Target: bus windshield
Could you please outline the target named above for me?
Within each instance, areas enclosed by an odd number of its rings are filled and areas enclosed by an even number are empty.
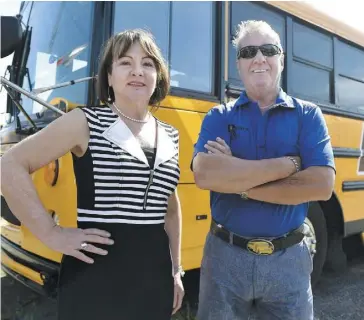
[[[48,87],[60,83],[86,77],[89,73],[89,68],[92,13],[92,2],[25,2],[22,12],[24,24],[28,24],[31,31],[30,53],[26,65],[27,69],[22,83],[25,90],[30,91],[39,88]],[[87,81],[73,86],[49,90],[37,95],[48,103],[56,97],[61,97],[78,104],[85,104],[87,97]],[[44,106],[22,95],[22,104],[25,110],[31,117],[44,110]],[[19,116],[21,121],[27,121],[21,112]],[[57,113],[53,113],[53,117],[57,117]]]

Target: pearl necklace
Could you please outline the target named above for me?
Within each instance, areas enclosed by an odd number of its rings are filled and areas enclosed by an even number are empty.
[[[113,106],[119,114],[120,115],[123,117],[135,122],[142,123],[147,123],[149,121],[150,113],[149,111],[148,113],[149,116],[147,120],[141,120],[132,118],[128,116],[123,113],[116,107],[115,103],[113,103]]]

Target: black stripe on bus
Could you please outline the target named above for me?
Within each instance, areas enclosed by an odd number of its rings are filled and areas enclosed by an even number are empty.
[[[333,150],[334,156],[340,158],[359,158],[361,155],[361,150],[359,149],[352,148],[348,148],[334,147]]]
[[[364,120],[364,114],[361,114],[348,111],[341,109],[337,109],[333,107],[321,105],[322,104],[318,104],[324,114],[331,115],[335,115],[347,118],[355,119]]]
[[[342,190],[345,191],[353,191],[364,190],[364,181],[344,181],[342,185]]]
[[[360,220],[348,221],[350,222],[345,222],[345,236],[348,236],[356,234],[360,234],[364,229],[364,219],[358,219]]]

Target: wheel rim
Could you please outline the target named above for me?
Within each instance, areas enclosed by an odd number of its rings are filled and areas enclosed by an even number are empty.
[[[304,223],[305,225],[305,239],[310,249],[310,250],[313,257],[316,252],[316,248],[317,242],[315,230],[312,223],[311,222],[308,218],[306,218]]]

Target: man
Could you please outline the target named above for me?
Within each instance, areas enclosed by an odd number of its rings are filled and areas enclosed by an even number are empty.
[[[313,301],[310,280],[313,264],[311,253],[305,241],[303,224],[308,211],[308,201],[329,200],[332,194],[335,177],[335,168],[332,148],[326,124],[321,111],[316,105],[288,96],[280,87],[280,77],[285,63],[279,36],[267,23],[260,21],[248,21],[240,24],[234,44],[237,49],[237,67],[245,90],[237,100],[212,108],[205,117],[195,149],[192,168],[197,186],[202,189],[211,190],[212,225],[205,244],[201,272],[198,320],[248,319],[251,308],[254,302],[260,319],[313,320]]]

